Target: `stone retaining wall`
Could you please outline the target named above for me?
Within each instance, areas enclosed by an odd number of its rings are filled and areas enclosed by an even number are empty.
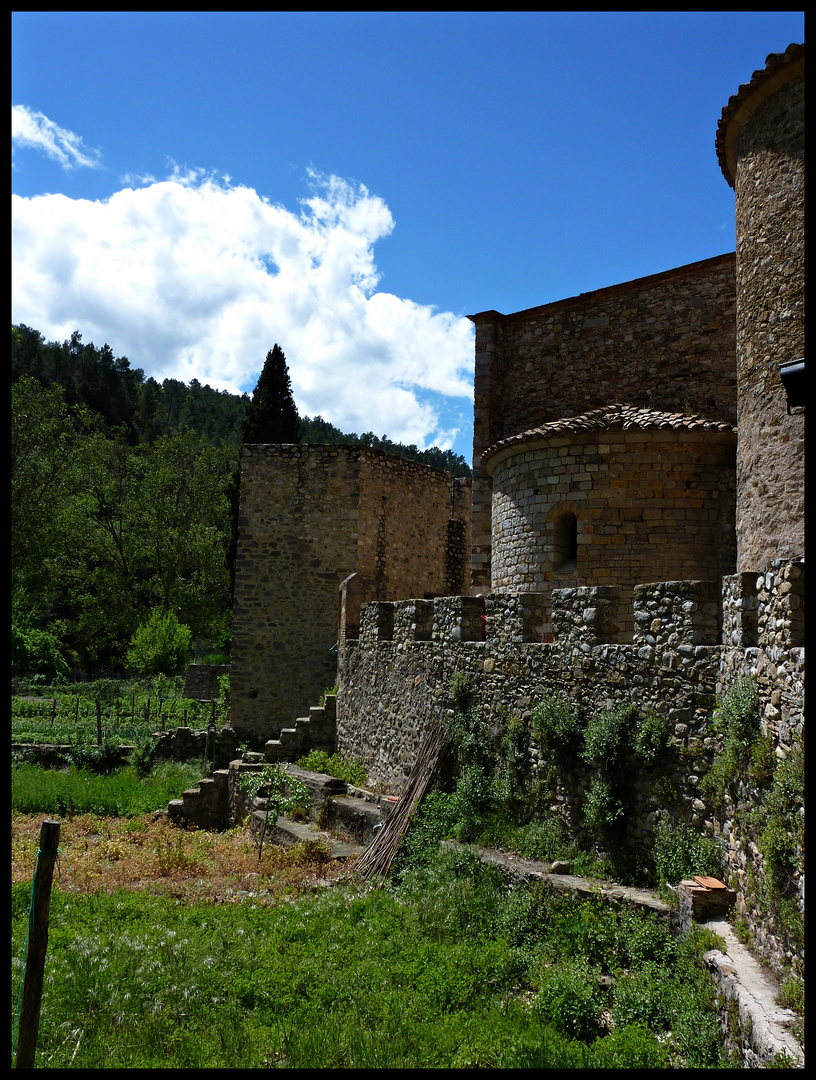
[[[757,854],[736,841],[728,822],[716,822],[699,782],[721,747],[709,724],[716,699],[740,674],[756,677],[765,727],[781,754],[803,732],[803,648],[783,646],[796,638],[791,597],[800,596],[804,581],[803,564],[780,565],[757,586],[758,575],[734,575],[723,582],[722,599],[714,582],[686,581],[636,585],[632,595],[636,639],[630,644],[616,644],[620,602],[613,587],[555,590],[548,599],[532,594],[498,594],[364,605],[358,640],[348,639],[340,652],[337,710],[338,751],[364,760],[372,783],[393,791],[403,791],[425,731],[451,708],[451,683],[456,672],[468,677],[474,703],[491,729],[501,732],[509,715],[529,723],[536,703],[547,693],[561,689],[582,702],[589,713],[615,705],[637,704],[641,710],[664,717],[679,755],[672,780],[680,796],[672,814],[711,834],[723,836],[727,867],[757,863]],[[648,851],[654,841],[654,826],[665,808],[651,791],[652,768],[643,766],[643,790],[634,794],[634,811],[627,825],[628,840]],[[550,793],[550,805],[576,834],[575,805],[587,783],[586,771],[578,761],[571,770],[563,766]],[[753,614],[767,642],[773,626],[774,646],[745,648],[720,643],[749,632],[747,614]],[[542,776],[553,764],[533,745],[534,764]],[[552,642],[542,641],[542,627],[552,622]]]

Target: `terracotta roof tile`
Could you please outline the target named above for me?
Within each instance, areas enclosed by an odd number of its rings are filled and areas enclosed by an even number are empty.
[[[735,186],[733,151],[739,129],[744,121],[762,100],[786,82],[795,77],[804,69],[804,44],[791,43],[784,53],[772,53],[767,56],[765,68],[754,72],[749,82],[741,85],[737,93],[731,96],[721,115],[718,125],[715,146],[721,169],[730,186]],[[734,129],[728,130],[733,123]]]
[[[698,415],[688,415],[681,413],[670,413],[642,408],[626,403],[617,403],[595,409],[574,417],[560,419],[546,423],[536,428],[511,436],[492,445],[481,456],[482,464],[499,451],[535,438],[546,438],[552,435],[586,430],[619,428],[624,429],[707,430],[735,432],[734,426],[724,421],[708,420]]]

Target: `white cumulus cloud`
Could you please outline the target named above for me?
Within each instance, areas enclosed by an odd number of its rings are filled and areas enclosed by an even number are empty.
[[[82,138],[69,130],[62,128],[43,114],[23,106],[12,106],[12,144],[37,148],[68,170],[77,166],[94,167],[98,165],[98,154],[93,151],[85,151]]]
[[[369,431],[419,445],[449,445],[456,432],[445,429],[440,402],[458,398],[457,413],[472,395],[473,333],[469,320],[377,290],[378,274],[372,247],[395,227],[386,203],[363,186],[311,173],[314,194],[295,212],[269,201],[252,189],[193,170],[174,169],[169,179],[124,188],[102,202],[56,196],[13,197],[13,322],[33,326],[48,338],[62,340],[78,329],[86,341],[104,342],[154,378],[193,379],[233,392],[253,388],[267,351],[277,341],[286,353],[296,402],[302,414],[321,415],[344,430]]]

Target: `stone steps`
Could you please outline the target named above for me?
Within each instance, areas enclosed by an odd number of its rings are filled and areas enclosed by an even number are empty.
[[[346,859],[362,854],[364,845],[338,839],[312,822],[297,822],[282,815],[272,828],[265,830],[264,843],[270,843],[286,848],[290,848],[305,842],[321,842],[330,845],[332,859]],[[263,809],[253,810],[251,817],[251,830],[256,839],[260,840],[264,827],[265,813]]]
[[[325,695],[324,706],[314,706],[310,708],[308,717],[296,718],[295,727],[282,729],[277,739],[270,740],[265,744],[264,755],[267,762],[272,763],[289,762],[307,754],[312,750],[324,750],[330,754],[336,750],[336,695]]]

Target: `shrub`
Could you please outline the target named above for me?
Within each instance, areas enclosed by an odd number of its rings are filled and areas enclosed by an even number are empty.
[[[125,661],[128,669],[142,675],[171,675],[180,674],[190,662],[192,655],[192,633],[188,627],[180,623],[174,613],[155,608],[146,623],[142,624],[133,636]]]
[[[538,993],[535,1002],[535,1010],[541,1019],[564,1035],[584,1041],[590,1041],[600,1033],[600,1021],[603,1004],[603,997],[596,976],[582,963],[554,969],[546,979]]]
[[[349,758],[319,750],[313,750],[295,762],[298,766],[309,771],[318,772],[341,779],[354,786],[362,786],[366,783],[367,775],[362,759]]]
[[[39,675],[54,679],[67,677],[69,671],[69,665],[62,653],[60,643],[54,635],[48,632],[31,627],[12,625],[11,636],[11,663],[13,675]]]
[[[562,691],[554,691],[545,695],[534,709],[532,715],[532,727],[543,746],[557,753],[565,754],[577,749],[583,735],[584,724],[583,711],[579,703]]]
[[[285,764],[264,765],[260,772],[252,773],[245,773],[240,777],[239,786],[249,799],[259,796],[266,799],[266,828],[274,827],[279,816],[291,813],[296,810],[308,809],[310,798],[309,790],[301,779],[289,773]]]
[[[633,973],[619,977],[615,985],[612,996],[611,1014],[617,1026],[621,1027],[632,1024],[641,1024],[654,1031],[663,1031],[670,1026],[673,1004],[673,996],[665,965],[649,963]]]
[[[584,825],[597,840],[605,840],[614,826],[624,816],[624,807],[611,782],[603,776],[596,776],[592,780],[583,804],[583,813]]]
[[[704,836],[689,824],[662,819],[655,832],[655,843],[653,851],[658,884],[674,884],[695,874],[719,877],[722,873],[722,849],[719,841]]]
[[[666,721],[655,714],[649,714],[638,719],[634,737],[633,747],[637,757],[645,762],[654,761],[671,746],[671,738]]]
[[[618,705],[595,713],[591,718],[587,727],[582,755],[587,762],[598,767],[610,767],[619,762],[626,752],[637,715],[636,707]]]
[[[465,712],[468,707],[473,691],[470,677],[464,672],[456,671],[452,677],[449,692],[451,700],[457,710]]]

